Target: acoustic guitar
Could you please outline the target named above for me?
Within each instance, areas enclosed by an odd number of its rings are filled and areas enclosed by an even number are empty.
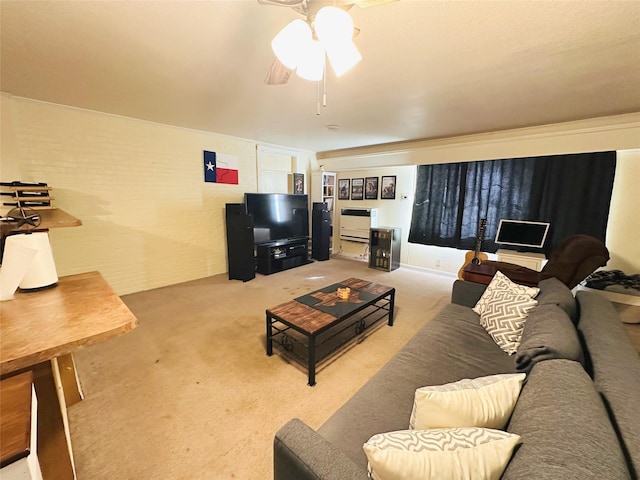
[[[464,269],[467,265],[471,263],[476,265],[480,264],[484,260],[488,260],[487,254],[480,252],[485,232],[487,219],[482,218],[479,223],[475,247],[475,251],[470,251],[465,254],[465,261],[458,273],[458,278],[463,280],[463,273]]]

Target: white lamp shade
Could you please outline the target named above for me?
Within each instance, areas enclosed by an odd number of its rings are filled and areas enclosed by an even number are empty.
[[[326,52],[332,67],[337,77],[339,77],[345,73],[354,66],[363,58],[352,40],[350,40],[339,44],[333,44],[326,46]]]
[[[338,7],[332,6],[327,6],[320,9],[316,15],[314,22],[314,29],[320,41],[325,45],[333,43],[340,43],[352,39],[353,35],[353,22],[349,14],[345,11]]]
[[[294,69],[298,67],[300,60],[306,56],[305,47],[312,38],[312,32],[310,26],[304,21],[300,19],[296,19],[283,28],[274,38],[271,43],[272,49],[280,62],[290,69]]]
[[[324,72],[324,58],[325,52],[321,44],[317,40],[312,40],[305,45],[305,53],[299,63],[296,71],[297,75],[304,79],[312,81],[319,81],[322,79]]]

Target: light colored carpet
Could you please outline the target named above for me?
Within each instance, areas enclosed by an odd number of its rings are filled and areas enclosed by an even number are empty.
[[[403,268],[390,272],[369,269],[363,261],[333,258],[269,276],[260,275],[247,283],[227,280],[226,274],[126,296],[122,298],[139,320],[139,327],[126,335],[77,351],[74,356],[86,399],[69,408],[70,427],[79,480],[214,479],[272,479],[272,443],[275,432],[292,417],[299,417],[314,428],[318,427],[385,363],[422,326],[450,299],[450,291],[454,278]],[[358,277],[397,288],[394,327],[384,325],[318,370],[316,387],[308,387],[306,369],[284,359],[276,350],[272,358],[265,355],[265,309],[349,277]]]

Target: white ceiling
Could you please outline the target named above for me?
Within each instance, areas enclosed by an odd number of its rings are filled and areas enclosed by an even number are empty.
[[[312,151],[323,151],[406,140],[433,138],[537,125],[640,111],[640,1],[449,1],[403,0],[369,8],[353,7],[350,12],[360,33],[354,40],[365,58],[342,78],[328,77],[328,105],[316,116],[317,84],[292,76],[287,85],[269,86],[262,83],[273,59],[269,42],[281,28],[298,16],[291,8],[261,5],[255,0],[203,1],[57,1],[1,0],[1,90],[15,95],[178,126],[226,134],[262,142]],[[338,131],[325,128],[331,124],[340,125]]]

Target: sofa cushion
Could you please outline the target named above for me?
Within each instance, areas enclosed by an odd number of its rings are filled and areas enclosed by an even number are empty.
[[[416,390],[413,409],[408,428],[420,430],[439,428],[464,427],[479,427],[500,429],[505,427],[518,398],[525,374],[500,374],[471,379],[465,379],[444,385],[422,387]]]
[[[369,460],[369,471],[372,479],[379,480],[431,479],[436,480],[462,478],[473,478],[477,480],[498,480],[511,456],[514,448],[519,440],[519,436],[498,430],[467,427],[463,428],[426,430],[410,430],[391,432],[375,435],[364,444],[364,450]]]
[[[516,367],[519,371],[528,373],[536,362],[545,360],[562,358],[575,361],[584,362],[582,349],[576,328],[565,311],[555,304],[551,303],[538,306],[530,312],[524,325],[520,344],[515,356]]]
[[[442,310],[413,336],[406,345],[317,430],[320,434],[366,470],[367,461],[362,446],[370,437],[378,433],[406,429],[411,415],[415,390],[425,385],[434,385],[450,383],[465,378],[473,378],[501,373],[516,373],[514,357],[508,355],[499,348],[479,323],[479,316],[470,308],[447,303]]]
[[[578,320],[578,309],[576,300],[571,291],[566,285],[556,278],[554,277],[541,281],[539,284],[540,291],[536,299],[540,305],[551,304],[555,304],[556,305],[565,311],[574,324],[576,324]]]
[[[576,295],[580,311],[579,330],[586,346],[585,350],[587,369],[592,378],[596,388],[602,397],[609,412],[634,480],[640,478],[640,416],[638,410],[640,395],[640,359],[629,338],[614,307],[610,301],[598,293],[586,291],[578,291]]]
[[[469,307],[469,308],[473,308],[486,290],[487,285],[468,281],[459,280],[455,280],[452,287],[451,302],[452,303]]]
[[[502,480],[575,480],[594,479],[620,480],[630,478],[620,446],[602,401],[591,380],[579,363],[569,360],[559,359],[535,363],[523,387],[510,421],[507,430],[521,436],[521,443],[515,452],[503,475]]]

